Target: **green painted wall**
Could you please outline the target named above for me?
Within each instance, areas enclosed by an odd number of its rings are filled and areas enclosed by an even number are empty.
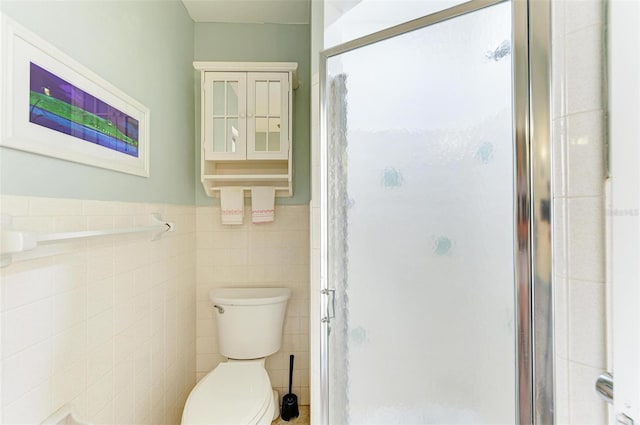
[[[294,93],[293,130],[293,167],[294,171],[293,182],[294,196],[290,198],[277,198],[276,204],[308,204],[310,200],[310,87],[310,42],[309,25],[250,24],[196,23],[194,33],[194,61],[297,62],[300,86]],[[195,71],[196,113],[196,175],[196,204],[201,205],[213,204],[219,200],[207,197],[200,183],[199,169],[200,165],[200,126],[199,122],[200,108],[199,92],[200,88],[200,74]]]
[[[143,104],[150,109],[150,178],[144,178],[4,148],[0,148],[0,192],[6,194],[87,199],[193,204],[196,184],[200,179],[194,180],[194,142],[193,38],[194,24],[179,0],[142,1],[15,1],[1,0],[0,11],[45,39],[71,57]]]

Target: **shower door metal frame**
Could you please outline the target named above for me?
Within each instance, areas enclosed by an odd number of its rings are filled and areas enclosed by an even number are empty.
[[[327,120],[327,62],[331,57],[507,1],[512,2],[512,39],[514,154],[514,211],[516,227],[514,244],[516,344],[516,416],[519,424],[546,425],[555,423],[554,409],[553,316],[551,258],[552,205],[551,200],[550,73],[551,29],[550,0],[474,0],[368,35],[325,50],[320,53],[319,69],[320,81],[320,144],[321,168],[320,185],[321,222],[320,242],[321,248],[320,275],[321,296],[320,367],[320,418],[322,424],[329,424],[329,384],[328,333],[329,319],[325,314],[329,305],[329,295],[332,289],[328,280],[328,188],[327,151],[328,143]]]

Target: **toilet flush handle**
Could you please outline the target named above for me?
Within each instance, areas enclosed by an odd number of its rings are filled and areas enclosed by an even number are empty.
[[[215,308],[217,309],[219,314],[224,314],[224,309],[223,307],[218,305],[214,305],[214,309]]]

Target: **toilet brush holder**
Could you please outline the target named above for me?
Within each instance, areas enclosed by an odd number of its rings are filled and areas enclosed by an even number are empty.
[[[289,382],[289,393],[284,396],[282,404],[282,411],[281,416],[283,420],[288,421],[291,419],[299,416],[299,411],[298,400],[296,395],[292,393],[292,382],[294,359],[294,355],[290,355]]]

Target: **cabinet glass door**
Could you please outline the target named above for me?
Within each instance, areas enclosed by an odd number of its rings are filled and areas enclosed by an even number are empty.
[[[234,73],[212,72],[205,75],[205,122],[204,126],[205,138],[204,151],[205,159],[245,159],[246,151],[246,73]]]
[[[248,79],[248,113],[247,132],[249,136],[249,141],[247,149],[247,159],[286,159],[288,154],[289,133],[288,114],[288,73],[250,73]]]

